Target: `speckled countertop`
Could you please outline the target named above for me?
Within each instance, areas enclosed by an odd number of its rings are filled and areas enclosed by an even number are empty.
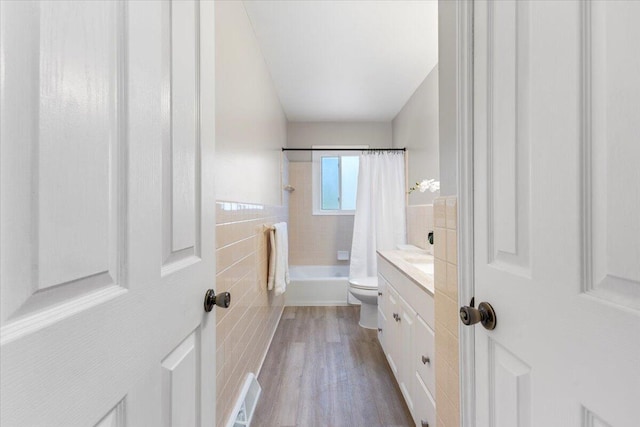
[[[418,285],[426,289],[427,292],[434,296],[434,261],[433,256],[424,251],[417,250],[384,250],[377,253],[394,266],[406,276]]]

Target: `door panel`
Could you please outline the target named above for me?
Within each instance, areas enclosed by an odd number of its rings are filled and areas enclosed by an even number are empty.
[[[199,367],[197,362],[199,350],[199,331],[194,331],[182,342],[161,362],[163,382],[162,398],[163,426],[193,426],[200,425],[198,410]]]
[[[101,421],[99,421],[96,427],[121,427],[125,426],[124,401],[120,401]]]
[[[2,58],[1,103],[1,216],[0,285],[1,299],[1,425],[199,425],[205,420],[215,420],[215,316],[204,314],[202,304],[205,291],[215,282],[213,165],[214,121],[200,122],[200,116],[214,117],[213,4],[200,2],[36,1],[0,3],[0,54]],[[169,214],[171,230],[164,225]]]
[[[490,418],[491,425],[500,426],[508,426],[531,427],[531,368],[501,345],[490,339],[489,344],[489,376],[491,383],[491,391],[489,404]]]
[[[530,275],[529,256],[529,138],[529,100],[530,84],[528,76],[529,59],[528,30],[530,15],[528,2],[506,2],[495,6],[490,4],[487,12],[490,25],[487,37],[487,145],[486,160],[487,168],[488,228],[487,245],[488,263],[495,268],[526,276]]]
[[[3,4],[2,32],[6,83],[3,87],[2,168],[2,310],[3,340],[11,340],[31,331],[44,327],[56,320],[90,308],[122,293],[124,284],[121,276],[124,248],[124,209],[122,195],[126,190],[122,160],[122,117],[118,113],[124,102],[118,90],[124,65],[123,42],[116,32],[123,24],[124,15],[122,3],[100,3],[93,7],[45,2],[41,4]],[[69,19],[72,14],[80,14],[83,19]]]
[[[163,122],[167,125],[163,135],[163,219],[164,223],[163,252],[163,275],[196,261],[199,256],[200,193],[197,185],[196,176],[199,172],[199,138],[200,118],[198,106],[198,95],[200,87],[197,50],[199,46],[199,10],[198,3],[194,1],[180,1],[165,4],[163,10],[167,24],[165,34],[165,48],[170,54],[164,58],[164,78],[170,89],[171,103],[164,113],[168,115]]]
[[[640,151],[636,142],[640,129],[640,80],[640,47],[627,43],[640,38],[638,2],[595,2],[477,1],[474,7],[474,242],[475,301],[489,301],[497,313],[497,327],[492,332],[475,325],[476,410],[477,426],[598,425],[631,426],[636,424],[634,397],[640,387],[640,366],[635,359],[640,352],[640,214],[640,174],[637,167]]]
[[[640,87],[631,83],[636,81],[640,68],[640,58],[621,48],[633,37],[640,36],[640,31],[628,20],[628,16],[640,16],[640,5],[632,2],[614,7],[602,2],[584,4],[583,22],[585,61],[583,69],[585,80],[583,114],[584,152],[583,179],[585,228],[583,234],[585,245],[584,261],[585,291],[597,297],[640,310],[640,247],[637,243],[640,233],[640,222],[635,215],[640,211],[640,198],[636,187],[629,195],[628,183],[639,181],[638,159],[640,159],[640,145],[634,142],[633,135],[637,135],[639,113],[637,98],[640,94]]]

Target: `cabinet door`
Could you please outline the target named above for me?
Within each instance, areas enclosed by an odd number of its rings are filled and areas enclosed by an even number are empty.
[[[387,317],[385,314],[385,300],[387,291],[387,287],[386,280],[380,275],[378,275],[378,338],[384,353],[386,354],[388,350],[388,346],[386,340],[387,333],[387,329],[391,326]]]
[[[436,427],[436,414],[435,403],[431,395],[428,391],[426,387],[418,376],[415,376],[415,410],[413,413],[415,422],[418,427]]]
[[[401,340],[400,327],[397,320],[400,315],[400,306],[398,294],[393,287],[388,284],[385,301],[385,306],[388,323],[387,332],[385,339],[387,348],[386,355],[391,368],[400,384],[400,379],[399,368],[402,363],[400,359],[401,353]]]
[[[385,299],[385,295],[387,288],[387,282],[383,276],[379,274],[378,277],[378,309],[382,310],[384,314]]]
[[[429,391],[433,395],[435,395],[435,357],[434,332],[419,315],[416,318],[414,338],[414,363],[416,363],[416,370]]]
[[[398,323],[400,327],[399,336],[401,341],[400,345],[401,359],[399,384],[408,406],[412,414],[414,413],[413,403],[414,401],[414,382],[416,367],[415,359],[414,355],[415,351],[414,346],[414,333],[416,317],[416,313],[401,296],[399,307],[400,311]]]

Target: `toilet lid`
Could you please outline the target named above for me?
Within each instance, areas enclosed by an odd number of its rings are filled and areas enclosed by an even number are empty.
[[[349,279],[350,286],[360,289],[378,289],[378,276],[370,276],[370,277],[351,279]]]

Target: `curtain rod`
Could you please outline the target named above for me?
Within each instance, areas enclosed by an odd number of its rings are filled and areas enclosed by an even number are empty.
[[[406,151],[406,148],[284,148],[283,146],[282,151],[287,151]]]

